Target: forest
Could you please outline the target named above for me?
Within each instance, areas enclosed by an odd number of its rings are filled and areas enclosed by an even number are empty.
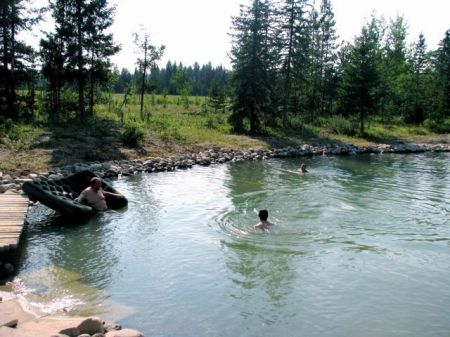
[[[450,29],[443,33],[437,50],[429,50],[424,34],[416,36],[414,44],[407,44],[408,30],[407,19],[401,15],[388,19],[374,15],[367,20],[353,41],[341,41],[336,30],[332,0],[323,0],[318,4],[310,0],[253,0],[249,6],[242,5],[239,16],[231,18],[232,47],[230,53],[232,69],[196,64],[187,66],[172,60],[162,67],[159,63],[166,47],[152,45],[151,37],[143,28],[132,36],[138,52],[135,69],[119,69],[111,64],[110,57],[121,50],[108,30],[114,21],[115,9],[107,0],[50,0],[47,8],[34,8],[31,0],[3,0],[0,5],[0,126],[18,122],[31,123],[37,119],[60,123],[73,119],[80,121],[95,117],[99,106],[118,93],[122,94],[122,107],[130,95],[139,96],[140,116],[144,117],[145,97],[149,95],[177,95],[188,102],[191,96],[206,97],[207,106],[202,108],[217,113],[226,113],[231,132],[239,134],[265,135],[273,129],[299,131],[307,124],[324,126],[338,133],[363,136],[370,121],[376,120],[386,124],[420,125],[436,132],[447,133],[450,129]],[[42,19],[44,13],[50,13],[54,24],[54,29],[42,38],[37,51],[18,38],[20,32],[32,30]]]

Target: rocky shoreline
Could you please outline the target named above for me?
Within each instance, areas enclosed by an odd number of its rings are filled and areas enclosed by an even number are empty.
[[[206,166],[231,162],[266,160],[272,158],[290,158],[320,155],[349,155],[368,154],[401,153],[444,152],[450,152],[450,144],[427,144],[405,143],[400,142],[395,144],[380,144],[372,146],[359,147],[349,144],[305,145],[273,149],[250,149],[246,151],[226,149],[215,146],[206,151],[177,157],[151,157],[138,160],[119,160],[104,162],[79,163],[55,168],[47,172],[32,172],[26,169],[18,176],[14,176],[0,172],[0,193],[21,193],[21,187],[24,182],[37,178],[42,178],[51,180],[62,178],[71,174],[85,170],[89,170],[106,179],[114,179],[120,176],[129,176],[145,172],[147,173],[169,171],[191,168],[196,165]]]
[[[0,292],[0,337],[145,337],[142,333],[133,329],[123,329],[120,325],[113,323],[107,323],[97,317],[87,317],[47,316],[40,316],[31,310],[30,305],[23,296],[12,293]]]

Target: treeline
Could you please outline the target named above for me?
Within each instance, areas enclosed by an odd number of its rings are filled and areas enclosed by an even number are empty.
[[[313,0],[253,0],[251,6],[242,6],[240,15],[233,18],[232,83],[234,101],[230,121],[237,132],[260,133],[268,126],[277,125],[278,119],[284,127],[292,127],[294,119],[317,124],[321,117],[339,116],[358,121],[360,134],[364,134],[367,118],[376,117],[388,122],[399,121],[410,123],[433,123],[438,126],[450,113],[450,30],[444,33],[438,49],[433,51],[427,51],[425,37],[421,34],[412,46],[407,46],[407,24],[405,18],[399,16],[387,22],[382,18],[372,17],[363,27],[352,43],[339,43],[335,27],[334,15],[331,0],[323,0],[317,9]]]
[[[151,67],[150,74],[146,77],[152,92],[156,94],[162,94],[177,95],[178,93],[176,85],[175,76],[179,71],[186,73],[191,87],[190,94],[196,96],[208,96],[215,78],[220,85],[226,88],[229,82],[229,71],[222,66],[214,67],[209,63],[201,66],[196,62],[191,66],[185,66],[181,63],[168,61],[164,68],[157,65]],[[132,74],[126,67],[119,71],[116,67],[112,72],[113,80],[113,89],[115,93],[124,93],[130,87],[139,88],[141,85],[141,72],[136,68]]]
[[[162,68],[158,64],[164,52],[164,46],[153,46],[145,30],[133,35],[135,44],[140,53],[136,61],[138,67],[131,73],[126,69],[113,69],[109,58],[120,50],[108,30],[112,25],[115,8],[105,0],[51,0],[45,9],[32,9],[32,0],[1,0],[0,6],[0,121],[7,119],[32,119],[37,110],[56,121],[73,115],[81,120],[94,115],[96,105],[104,91],[126,93],[125,98],[133,91],[139,95],[142,119],[144,115],[144,93],[179,94],[188,106],[188,95],[215,96],[214,111],[224,111],[226,101],[231,112],[229,120],[236,132],[262,133],[272,126],[295,129],[306,123],[320,123],[326,118],[342,119],[354,124],[348,131],[364,134],[367,118],[376,118],[386,122],[422,123],[438,128],[450,114],[450,30],[444,33],[437,50],[427,50],[425,36],[419,35],[413,45],[407,45],[407,22],[401,15],[389,21],[373,16],[364,25],[354,41],[346,43],[339,41],[331,0],[322,0],[318,7],[313,0],[253,0],[250,6],[242,6],[239,16],[232,18],[232,71],[209,64],[188,66],[170,61]],[[38,52],[18,39],[19,32],[33,29],[45,10],[50,11],[55,26],[43,37]],[[38,100],[35,93],[39,88],[44,94],[42,99]]]

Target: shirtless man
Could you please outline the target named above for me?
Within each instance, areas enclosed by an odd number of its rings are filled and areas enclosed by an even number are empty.
[[[259,229],[263,230],[267,230],[269,227],[274,225],[275,224],[267,220],[268,218],[268,211],[266,210],[260,210],[258,214],[259,218],[260,218],[260,222],[253,227]]]
[[[306,168],[306,165],[304,164],[302,164],[300,168],[297,170],[300,172],[304,174],[304,173],[308,173],[309,172]]]
[[[78,202],[86,204],[94,209],[98,211],[106,211],[108,208],[105,198],[105,195],[118,197],[122,197],[122,195],[109,192],[105,191],[101,188],[101,179],[97,177],[93,177],[90,181],[90,186],[83,190],[80,194],[76,199]]]

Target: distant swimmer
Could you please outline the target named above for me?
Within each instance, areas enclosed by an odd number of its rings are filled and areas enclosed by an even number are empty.
[[[266,210],[260,210],[258,214],[259,218],[260,218],[260,222],[253,227],[262,230],[266,230],[271,226],[275,225],[275,224],[267,220],[268,218],[268,211]]]
[[[304,174],[304,173],[308,173],[309,172],[306,168],[306,165],[304,164],[302,164],[298,170],[300,172]]]

